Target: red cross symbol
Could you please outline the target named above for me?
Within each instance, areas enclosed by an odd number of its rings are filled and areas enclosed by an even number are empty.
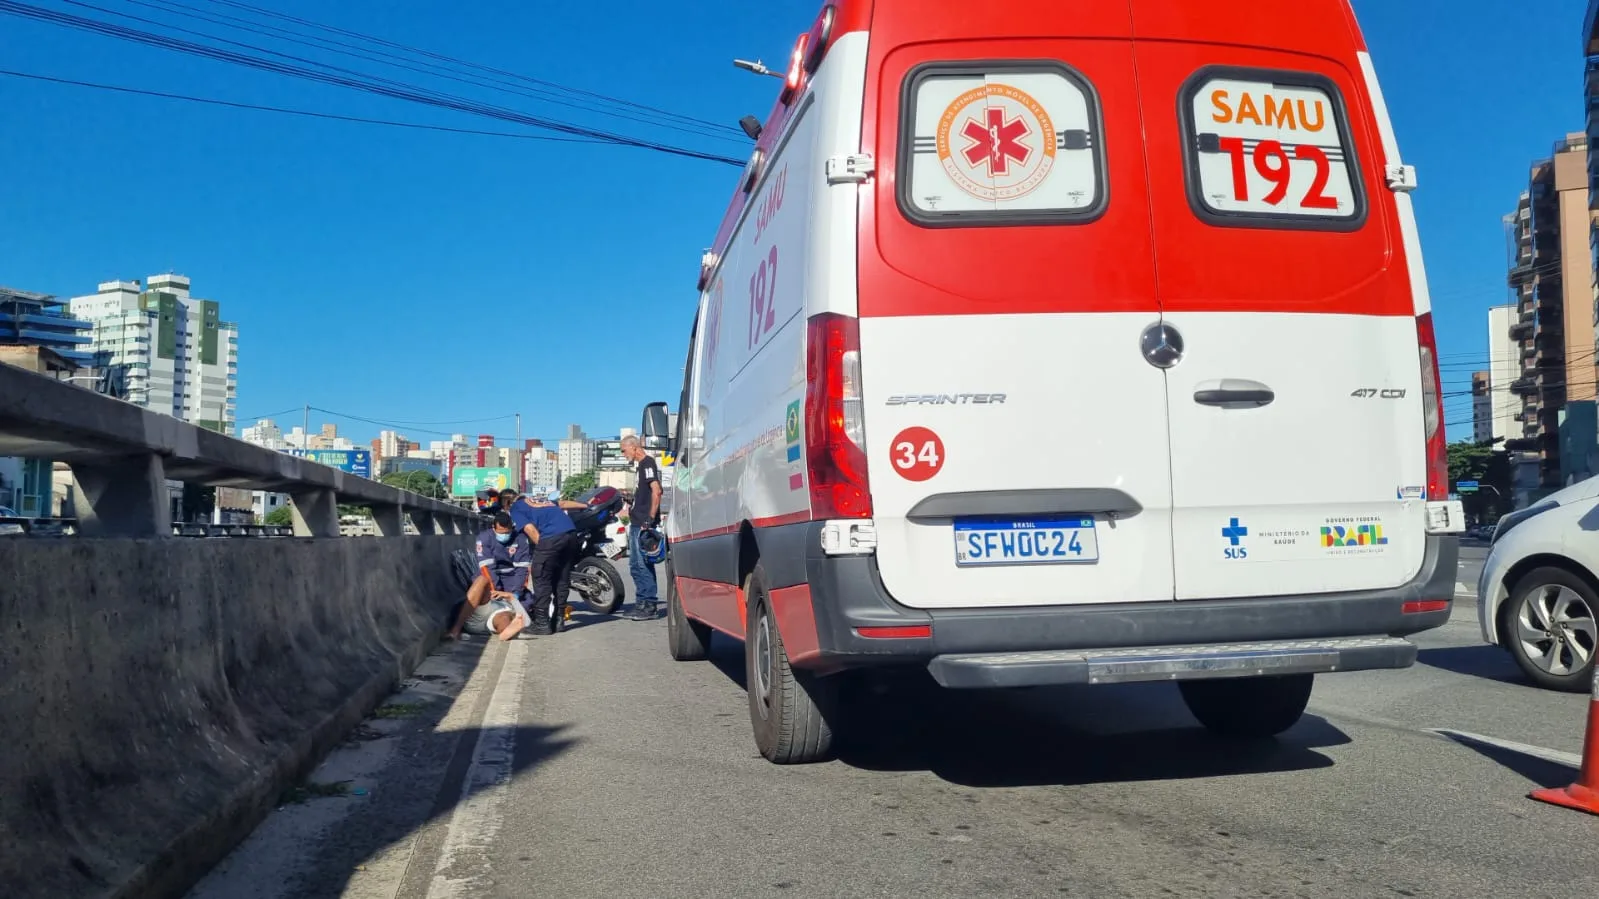
[[[1008,175],[1010,160],[1024,165],[1033,149],[1020,140],[1032,131],[1020,116],[1005,122],[1005,109],[998,107],[987,107],[986,112],[986,126],[976,118],[968,119],[961,134],[972,142],[963,151],[968,163],[974,167],[987,163],[991,176]]]

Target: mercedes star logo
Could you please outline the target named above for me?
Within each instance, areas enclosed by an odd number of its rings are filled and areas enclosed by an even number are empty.
[[[1141,334],[1141,349],[1147,362],[1158,368],[1168,369],[1177,364],[1182,358],[1184,345],[1182,335],[1172,326],[1163,322],[1158,322],[1148,326]]]

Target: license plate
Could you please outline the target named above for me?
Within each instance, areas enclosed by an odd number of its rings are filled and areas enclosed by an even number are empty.
[[[963,567],[1002,565],[1027,565],[1091,562],[1099,560],[1094,518],[1073,518],[1022,520],[958,520],[953,524],[957,565]]]

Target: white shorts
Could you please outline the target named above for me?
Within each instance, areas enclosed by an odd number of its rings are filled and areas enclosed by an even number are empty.
[[[503,612],[510,612],[526,620],[527,614],[520,603],[496,598],[488,601],[474,609],[463,627],[464,631],[477,635],[493,635],[489,625],[492,619]]]

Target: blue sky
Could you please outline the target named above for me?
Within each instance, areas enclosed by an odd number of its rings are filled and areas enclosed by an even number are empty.
[[[677,395],[700,251],[712,240],[736,170],[639,150],[412,131],[213,107],[0,77],[0,105],[7,127],[0,145],[0,283],[67,296],[92,292],[97,282],[174,270],[191,276],[197,295],[222,301],[225,317],[240,323],[240,421],[306,405],[389,423],[423,441],[454,431],[510,436],[519,411],[525,436],[557,437],[571,421],[598,435],[636,424],[642,403]],[[1448,390],[1461,391],[1486,360],[1486,308],[1507,299],[1502,218],[1526,183],[1528,165],[1565,133],[1583,129],[1581,1],[1355,0],[1407,159],[1419,168],[1418,209]],[[247,0],[255,5],[566,85],[722,123],[768,111],[775,83],[732,68],[738,55],[778,63],[815,13],[816,0],[710,0],[679,6],[623,0],[598,5],[509,2]],[[249,103],[498,131],[519,126],[242,68],[0,15],[0,68]],[[154,9],[164,0],[82,0],[97,7],[169,22],[535,113],[742,157],[745,144],[674,132],[290,46]],[[150,26],[61,0],[27,0],[33,5],[150,30]],[[1469,436],[1470,398],[1450,398],[1451,437]],[[357,440],[375,435],[377,424],[315,413]],[[176,0],[218,15],[259,16],[209,0]],[[495,372],[482,360],[505,347],[516,361]]]

